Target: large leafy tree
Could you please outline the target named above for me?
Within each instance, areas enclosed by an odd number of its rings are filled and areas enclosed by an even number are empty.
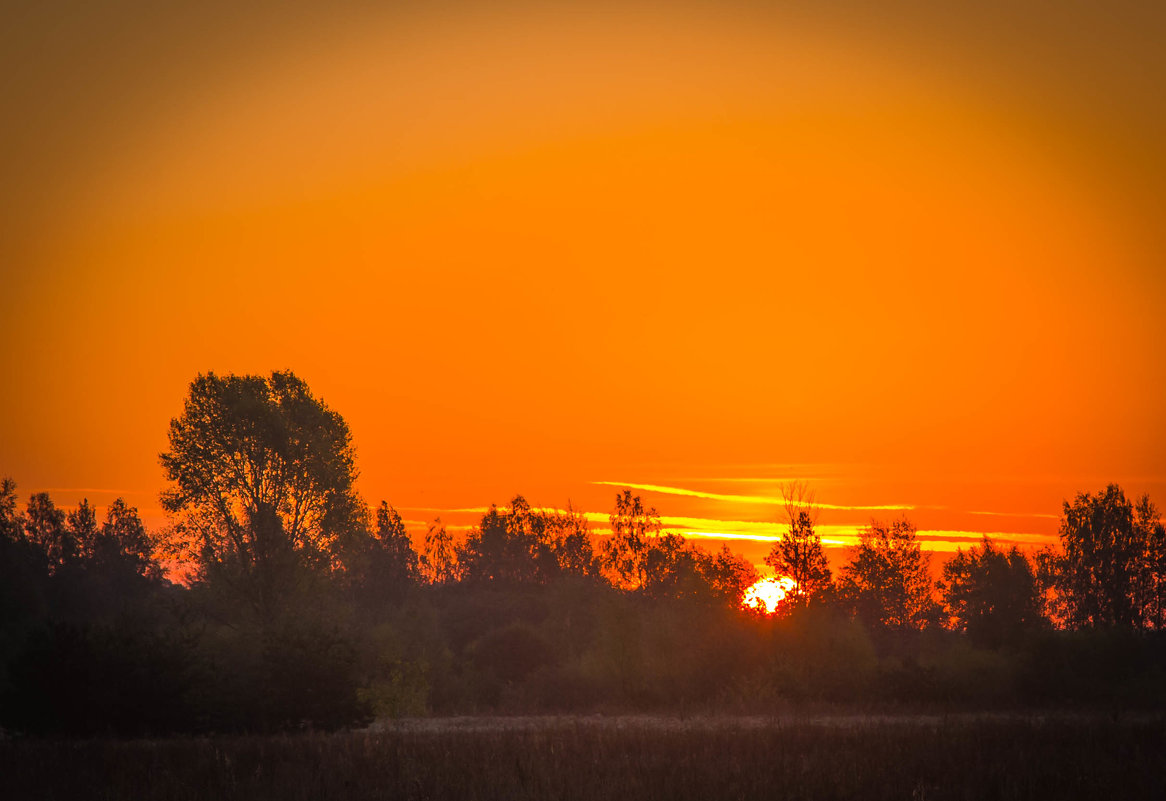
[[[991,647],[1019,644],[1025,635],[1044,622],[1039,584],[1032,566],[1027,557],[1015,546],[1005,550],[998,547],[985,535],[981,544],[966,551],[960,550],[943,566],[943,578],[939,584],[946,611],[954,627],[966,632],[974,643]]]
[[[932,596],[928,554],[923,553],[917,540],[915,526],[904,517],[887,525],[875,520],[861,532],[850,562],[842,568],[838,585],[839,594],[856,615],[868,623],[899,629],[920,629],[935,621],[939,612]]]
[[[1065,501],[1060,526],[1060,539],[1063,552],[1052,564],[1056,592],[1069,625],[1084,627],[1161,628],[1166,620],[1166,532],[1157,510],[1146,496],[1134,504],[1119,486],[1112,484],[1096,495],[1081,492],[1072,503]]]
[[[831,584],[831,574],[821,540],[815,529],[817,515],[813,495],[804,485],[791,485],[783,489],[783,495],[788,526],[765,559],[765,563],[774,569],[778,576],[787,577],[794,582],[794,587],[787,596],[787,601],[796,606],[802,606],[821,595]]]
[[[306,383],[291,372],[274,372],[269,376],[200,374],[191,384],[182,414],[170,422],[169,449],[160,456],[165,475],[174,484],[161,495],[164,508],[176,516],[175,532],[179,555],[193,562],[200,580],[220,580],[238,591],[262,613],[271,614],[284,592],[302,576],[326,573],[341,564],[345,547],[360,529],[363,514],[353,487],[356,474],[351,436],[343,418],[311,393]]]

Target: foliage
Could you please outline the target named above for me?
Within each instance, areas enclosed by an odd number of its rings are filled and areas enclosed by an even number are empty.
[[[23,526],[18,510],[17,486],[15,481],[9,477],[4,477],[0,482],[0,542],[14,542],[20,538]]]
[[[842,568],[838,588],[840,596],[852,611],[869,624],[901,629],[919,629],[937,621],[938,610],[932,596],[928,554],[923,553],[917,540],[915,526],[904,517],[888,525],[874,521],[860,533],[858,545],[853,549],[851,561]]]
[[[1031,632],[1042,625],[1041,598],[1036,578],[1028,558],[1015,546],[1005,551],[996,547],[986,535],[981,544],[971,548],[966,552],[961,549],[943,566],[943,579],[939,585],[947,614],[956,628],[967,633],[974,644],[995,648],[1005,645],[1017,645]]]
[[[765,558],[765,563],[775,570],[777,576],[791,578],[795,585],[786,600],[789,606],[802,606],[821,597],[831,587],[831,574],[819,535],[815,532],[816,512],[812,494],[802,485],[794,484],[783,489],[788,527]]]
[[[452,539],[439,516],[428,526],[424,542],[424,552],[421,558],[422,573],[430,584],[446,584],[456,580],[458,573],[456,559],[456,549]]]
[[[399,600],[421,582],[421,560],[416,552],[400,514],[383,500],[375,513],[375,527],[371,536],[365,539],[363,548],[349,555],[347,559],[348,583],[356,589],[358,596],[365,605],[376,607]]]
[[[626,489],[616,495],[616,506],[609,518],[612,534],[603,542],[602,553],[603,565],[614,585],[627,589],[643,588],[647,582],[646,569],[647,554],[652,541],[660,535],[662,526],[659,515],[655,508],[645,506],[639,496],[633,496],[630,489]]]
[[[1060,537],[1063,553],[1054,568],[1054,586],[1063,600],[1067,619],[1070,625],[1133,628],[1161,628],[1166,619],[1166,532],[1155,508],[1145,496],[1136,505],[1128,500],[1119,486],[1111,484],[1100,494],[1079,493],[1073,503],[1065,502],[1060,527]]]
[[[53,572],[77,556],[77,541],[66,526],[66,516],[64,512],[56,508],[47,492],[42,492],[31,495],[23,519],[25,534],[28,542],[42,553],[49,571]]]
[[[341,564],[345,549],[360,532],[360,508],[353,486],[356,474],[350,433],[342,418],[312,394],[305,383],[290,372],[274,372],[268,377],[199,375],[191,384],[182,415],[170,422],[169,450],[160,456],[165,475],[174,485],[162,495],[163,507],[177,516],[175,554],[197,564],[199,580],[222,582],[267,617],[272,616],[282,597],[307,573],[325,574]]]
[[[500,510],[494,505],[484,514],[478,526],[470,532],[466,540],[457,550],[457,561],[460,567],[462,580],[472,582],[493,581],[507,583],[544,582],[558,572],[558,561],[553,551],[546,516],[537,510],[533,510],[523,496],[519,495],[512,500],[509,509]]]
[[[713,601],[735,607],[739,605],[746,589],[756,581],[758,576],[752,565],[723,546],[717,553],[711,554],[675,534],[664,534],[651,540],[644,557],[644,583],[641,590],[647,597]]]
[[[371,514],[355,497],[353,450],[345,423],[289,372],[266,377],[199,376],[170,432],[170,450],[161,457],[172,486],[163,496],[174,522],[168,534],[169,553],[195,560],[197,570],[189,587],[165,581],[150,536],[134,509],[118,498],[103,519],[86,500],[71,510],[58,509],[46,493],[33,494],[22,512],[11,480],[0,483],[0,728],[28,734],[73,735],[286,730],[360,725],[379,715],[620,710],[780,710],[790,703],[967,706],[1081,703],[1115,709],[1166,707],[1163,618],[1166,533],[1148,497],[1131,504],[1118,487],[1065,504],[1061,552],[1050,549],[1029,557],[987,541],[948,560],[940,587],[951,629],[939,628],[928,565],[912,524],[904,519],[867,526],[832,592],[811,495],[802,486],[786,488],[788,529],[766,561],[798,584],[794,602],[776,617],[740,608],[743,591],[758,578],[752,565],[725,547],[712,553],[662,528],[660,514],[626,489],[617,495],[609,536],[596,541],[583,513],[533,508],[520,494],[504,507],[492,506],[459,544],[437,518],[417,554],[402,516],[384,500]],[[1041,603],[1047,603],[1071,632],[1043,626]]]
[[[593,577],[597,569],[588,523],[583,516],[572,511],[563,512],[533,509],[523,496],[517,494],[505,510],[492,505],[455,553],[462,581],[474,582],[487,581],[509,583],[545,583],[566,575]]]

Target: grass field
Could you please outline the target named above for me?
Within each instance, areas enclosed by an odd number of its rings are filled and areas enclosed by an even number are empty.
[[[1087,716],[830,716],[807,718],[592,717],[576,718],[465,718],[388,721],[358,732],[126,741],[0,741],[0,797],[11,799],[389,799],[887,799],[1166,799],[1166,721],[1159,717],[1122,720]]]

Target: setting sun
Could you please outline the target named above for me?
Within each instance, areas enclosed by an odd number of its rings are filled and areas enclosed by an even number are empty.
[[[747,608],[755,608],[770,614],[776,610],[777,606],[796,586],[794,581],[788,577],[767,577],[759,580],[752,585],[745,591],[742,601],[742,605]]]

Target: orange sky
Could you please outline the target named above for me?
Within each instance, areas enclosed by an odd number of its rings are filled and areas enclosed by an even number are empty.
[[[1061,499],[1114,481],[1166,504],[1166,269],[1166,99],[1166,14],[1130,2],[1092,11],[992,2],[962,13],[913,2],[767,10],[748,4],[405,4],[391,13],[355,4],[258,4],[246,11],[216,2],[166,9],[127,0],[99,11],[81,3],[69,14],[16,3],[0,30],[1,335],[0,470],[27,492],[49,488],[62,504],[124,496],[156,521],[166,429],[195,373],[295,370],[351,424],[367,500],[389,499],[410,520],[470,524],[480,508],[523,491],[535,505],[574,505],[604,519],[617,485],[636,484],[676,531],[723,535],[757,560],[768,546],[740,538],[775,536],[780,482],[805,478],[824,502],[822,536],[842,543],[881,506],[903,506],[934,547],[951,549],[979,531],[1035,543],[1055,534]]]

